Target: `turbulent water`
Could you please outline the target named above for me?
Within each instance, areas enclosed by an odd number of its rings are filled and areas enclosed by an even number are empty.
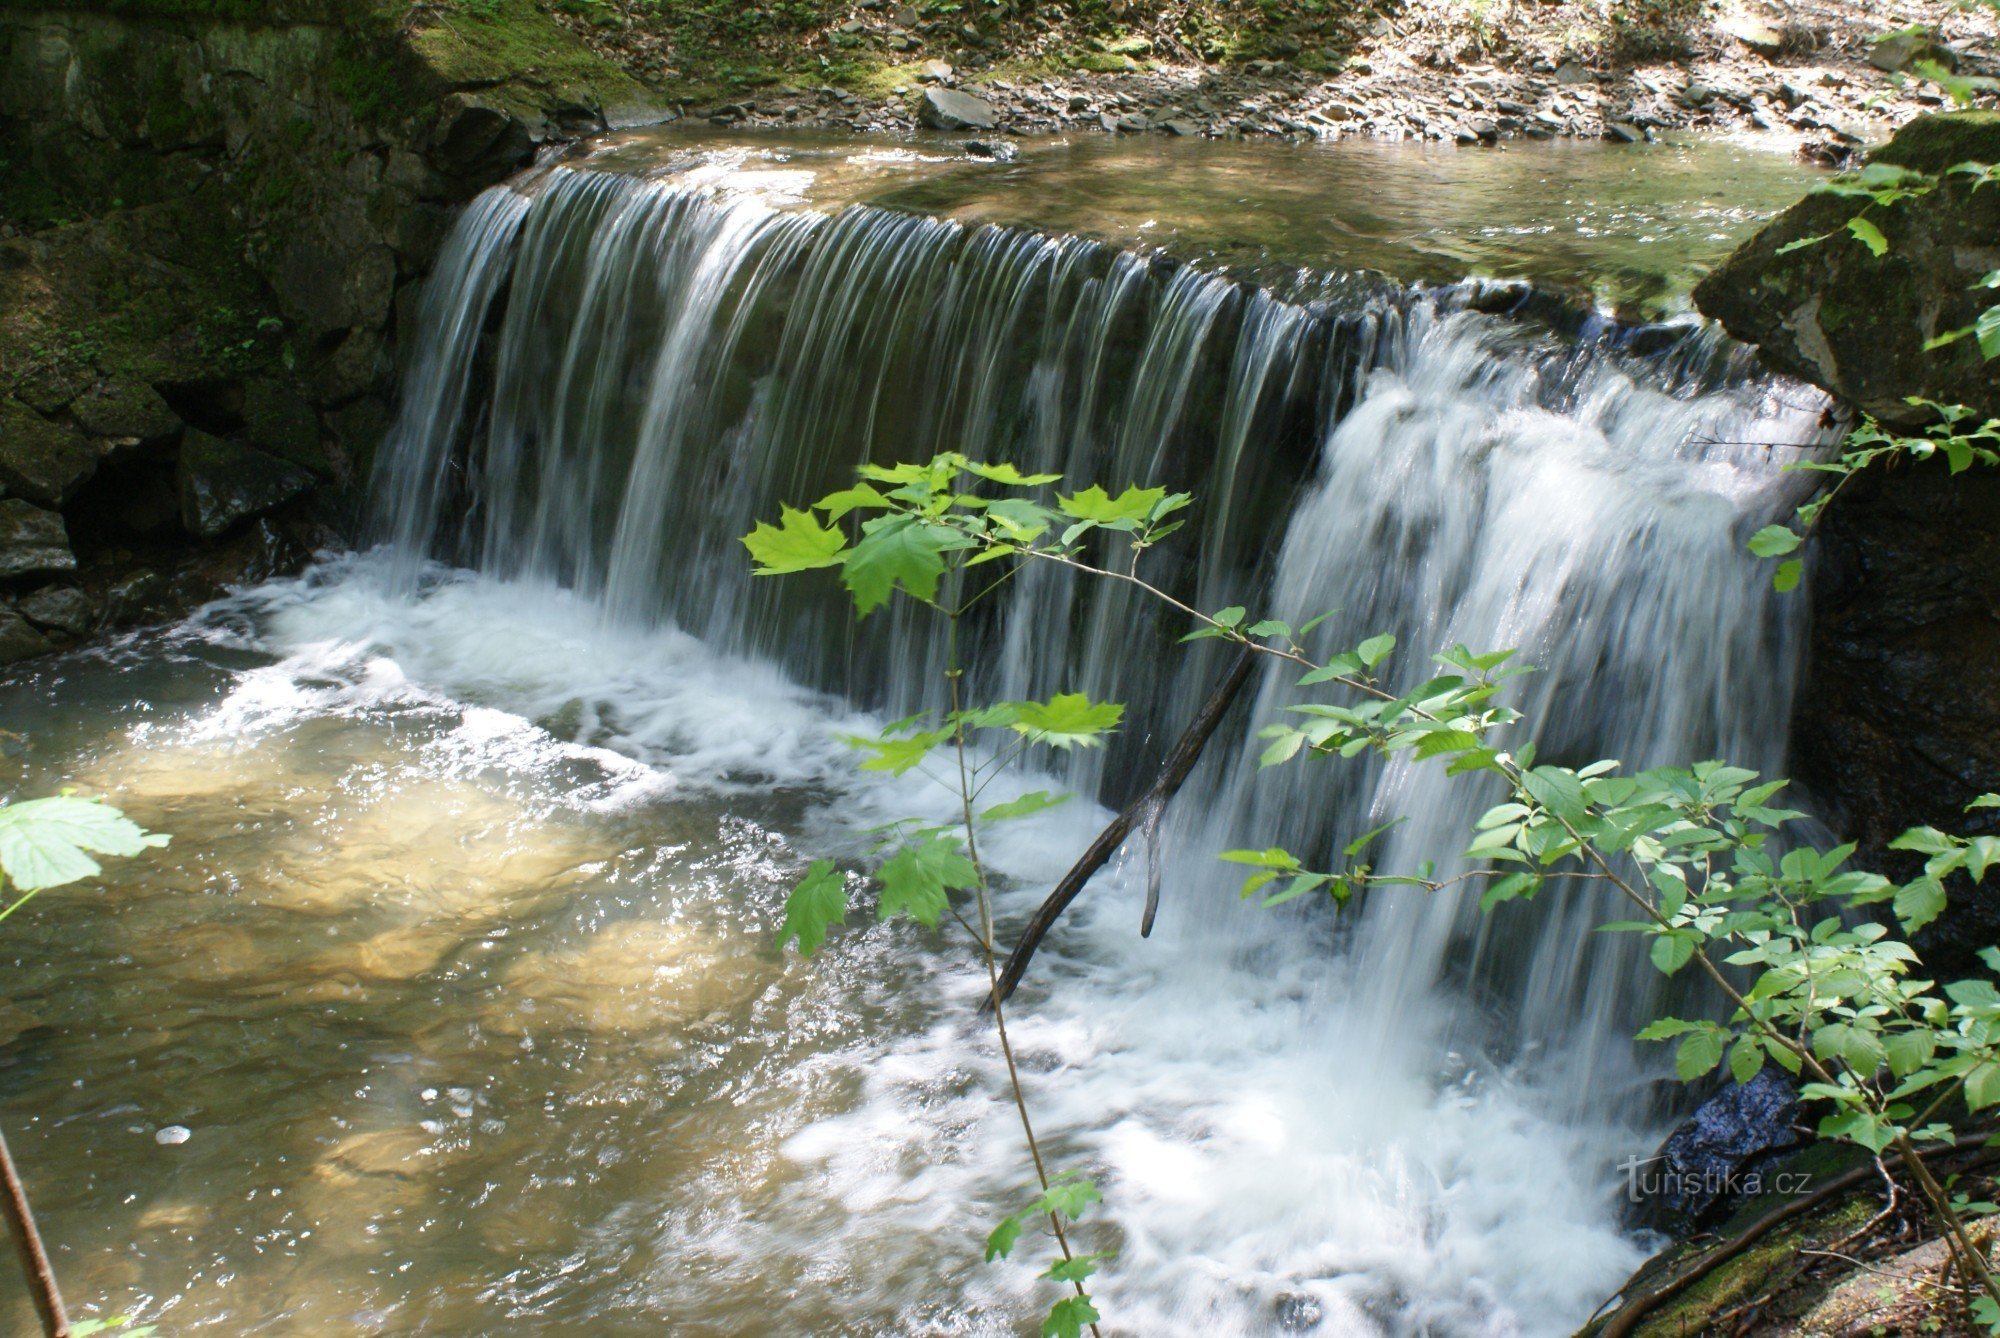
[[[70,661],[0,691],[0,707],[45,713],[22,783],[97,786],[178,840],[163,864],[115,871],[116,918],[71,899],[40,918],[22,962],[5,1105],[28,1157],[100,1169],[50,1195],[63,1269],[104,1300],[234,1332],[1011,1333],[1033,1308],[1027,1270],[978,1264],[978,1239],[1027,1178],[968,947],[950,934],[856,923],[809,964],[771,945],[784,886],[815,853],[860,854],[862,829],[902,812],[949,812],[944,791],[857,773],[837,735],[939,701],[944,646],[908,609],[856,623],[830,579],[752,580],[738,538],[756,521],[845,482],[854,465],[954,450],[1110,486],[1159,482],[1196,494],[1195,522],[1149,562],[1189,602],[1327,619],[1319,649],[1393,631],[1402,674],[1451,644],[1514,648],[1542,670],[1514,690],[1547,757],[1782,765],[1802,601],[1775,599],[1742,541],[1798,498],[1783,464],[1817,442],[1819,405],[1699,327],[1550,329],[1499,313],[1490,289],[1392,293],[1337,281],[1288,302],[1206,272],[1083,241],[857,207],[821,214],[637,175],[559,168],[483,196],[464,216],[429,287],[401,416],[375,472],[372,549],[224,602],[187,627]],[[1258,684],[1159,828],[1160,928],[1137,938],[1146,856],[1133,848],[1099,878],[1037,961],[1014,1014],[1032,1100],[1057,1162],[1096,1173],[1109,1201],[1089,1245],[1119,1250],[1097,1289],[1112,1332],[1536,1335],[1572,1329],[1644,1253],[1617,1225],[1620,1159],[1649,1152],[1669,1112],[1658,1061],[1627,1040],[1657,986],[1587,893],[1479,914],[1468,896],[1383,895],[1351,909],[1246,907],[1215,851],[1275,843],[1316,856],[1395,816],[1384,865],[1450,856],[1490,795],[1431,770],[1363,763],[1256,774],[1256,731],[1297,693],[1278,675]],[[1172,643],[1185,627],[1121,591],[1045,568],[1019,577],[970,632],[975,696],[1081,690],[1133,706],[1118,743],[1016,787],[1069,786],[1085,798],[989,835],[1014,924],[1144,777],[1221,667]],[[113,1018],[96,1026],[72,941],[100,955]]]

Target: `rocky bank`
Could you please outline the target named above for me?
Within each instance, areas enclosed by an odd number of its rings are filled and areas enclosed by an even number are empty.
[[[474,33],[341,0],[259,6],[227,0],[111,0],[99,6],[0,6],[0,663],[60,647],[104,628],[168,615],[210,596],[220,584],[295,566],[352,510],[374,447],[389,421],[393,341],[458,202],[525,165],[543,143],[654,115],[644,91],[521,1],[513,21]]]

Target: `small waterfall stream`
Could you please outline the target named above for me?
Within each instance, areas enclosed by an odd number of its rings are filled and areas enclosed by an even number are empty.
[[[1159,482],[1196,494],[1195,524],[1155,559],[1155,576],[1203,608],[1239,603],[1296,621],[1338,609],[1314,638],[1322,650],[1390,630],[1410,674],[1433,649],[1514,647],[1541,670],[1514,691],[1546,756],[1650,765],[1720,756],[1774,773],[1782,767],[1804,602],[1773,598],[1742,540],[1795,503],[1802,487],[1778,466],[1821,438],[1815,397],[1754,375],[1745,355],[1706,329],[1551,332],[1468,308],[1469,289],[1286,301],[1209,274],[1081,241],[852,207],[831,215],[789,212],[611,173],[557,169],[523,187],[492,190],[464,218],[433,284],[405,409],[377,469],[376,528],[413,581],[424,557],[580,593],[608,627],[667,626],[888,715],[936,703],[937,631],[904,609],[858,630],[832,582],[753,582],[736,539],[779,506],[841,486],[856,465],[956,451],[1109,486]],[[1188,1027],[1149,1062],[1131,1040],[1040,1086],[1126,1199],[1127,1267],[1156,1266],[1138,1332],[1256,1329],[1228,1297],[1280,1285],[1339,1315],[1332,1332],[1553,1331],[1628,1258],[1609,1233],[1612,1158],[1646,1151],[1673,1096],[1628,1038],[1661,986],[1629,944],[1592,933],[1612,908],[1584,890],[1481,916],[1473,894],[1377,896],[1336,922],[1323,906],[1262,913],[1238,903],[1215,851],[1278,842],[1313,857],[1394,816],[1383,864],[1450,863],[1490,794],[1431,768],[1368,763],[1257,775],[1255,730],[1298,694],[1273,672],[1162,823],[1165,947],[1094,911],[1071,930],[1090,945],[1035,989],[1026,1026],[1096,1028],[1080,961],[1113,953],[1144,980],[1144,1005]],[[1063,780],[1119,803],[1217,672],[1215,659],[1171,647],[1180,629],[1123,591],[1039,567],[975,631],[976,691],[1013,697],[1075,689],[1131,704],[1131,727],[1108,754],[1079,757]],[[1543,1237],[1482,1241],[1472,1253],[1580,1250],[1530,1286],[1531,1269],[1468,1266],[1467,1241],[1530,1221]],[[1202,1091],[1242,1079],[1239,1050],[1283,1071],[1271,1093]],[[1482,1120],[1505,1154],[1564,1163],[1497,1168],[1480,1148]],[[1222,1167],[1250,1178],[1254,1211],[1224,1204]],[[1377,1100],[1414,1130],[1374,1127]]]
[[[1195,495],[1188,526],[1146,559],[1152,578],[1193,604],[1323,623],[1316,652],[1393,632],[1399,680],[1449,646],[1513,647],[1540,671],[1508,686],[1544,756],[1643,765],[1717,757],[1781,772],[1806,605],[1776,596],[1743,542],[1807,486],[1783,465],[1824,443],[1817,396],[1758,374],[1746,353],[1693,320],[1649,327],[1506,312],[1519,290],[1304,273],[1275,290],[1095,241],[854,204],[819,211],[607,155],[496,187],[462,213],[424,293],[396,423],[376,458],[364,549],[237,595],[184,626],[82,654],[0,689],[0,709],[36,722],[22,792],[80,783],[174,836],[173,859],[120,861],[97,900],[50,898],[18,938],[19,998],[55,1025],[0,1033],[0,1091],[17,1157],[92,1171],[39,1202],[71,1288],[178,1326],[277,1332],[1011,1335],[1049,1299],[1029,1268],[978,1263],[983,1232],[1021,1199],[1026,1164],[966,943],[857,911],[811,962],[773,947],[784,890],[812,855],[865,856],[868,826],[947,805],[928,781],[859,772],[838,737],[939,702],[944,651],[933,619],[895,605],[859,624],[832,578],[753,579],[740,535],[848,481],[855,466],[955,451],[1112,488],[1158,483]],[[1051,1158],[1095,1173],[1108,1199],[1088,1244],[1119,1251],[1095,1288],[1111,1334],[1499,1338],[1567,1334],[1647,1252],[1619,1223],[1620,1161],[1648,1155],[1684,1101],[1660,1051],[1629,1040],[1662,988],[1595,889],[1562,889],[1482,916],[1475,895],[1377,895],[1349,907],[1245,905],[1220,849],[1281,844],[1313,859],[1394,817],[1379,863],[1450,867],[1492,794],[1432,767],[1357,761],[1257,771],[1258,730],[1302,693],[1275,671],[1253,681],[1177,800],[1096,879],[1039,955],[1009,1016]],[[1114,741],[1009,783],[1081,798],[984,836],[1006,936],[1152,769],[1225,666],[1222,651],[1125,589],[1037,565],[965,627],[975,699],[1080,691],[1129,704]],[[1161,881],[1157,929],[1138,938],[1152,855]]]

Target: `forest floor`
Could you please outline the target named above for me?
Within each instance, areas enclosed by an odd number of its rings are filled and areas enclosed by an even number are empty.
[[[915,130],[926,85],[958,86],[992,105],[997,133],[1022,135],[1076,130],[1330,137],[1353,134],[1474,144],[1516,137],[1652,138],[1669,129],[1765,131],[1796,136],[1806,154],[1834,162],[1918,113],[1951,105],[1944,90],[1909,71],[1885,71],[1884,39],[1916,26],[1935,38],[1961,75],[1996,75],[1994,11],[1944,0],[1411,0],[1337,6],[1326,0],[788,0],[756,6],[722,0],[545,0],[588,44],[692,115],[731,125],[814,125],[893,133]]]

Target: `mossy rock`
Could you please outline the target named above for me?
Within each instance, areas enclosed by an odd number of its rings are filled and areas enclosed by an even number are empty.
[[[1739,339],[1758,345],[1766,362],[1895,424],[1927,422],[1928,411],[1909,404],[1910,396],[1969,406],[1985,415],[2000,415],[2000,360],[1988,361],[1971,338],[1932,348],[1932,339],[1970,326],[1995,299],[1995,291],[1976,286],[1984,274],[2000,269],[2000,190],[1975,188],[1967,178],[1946,176],[1933,191],[1886,206],[1844,195],[1812,194],[1752,237],[1695,288],[1695,304]],[[1982,161],[2000,161],[2000,113],[1974,112],[1920,118],[1902,129],[1874,159],[1927,171],[1949,167],[1971,155]],[[1887,240],[1882,255],[1847,225],[1866,211],[1866,221]]]

